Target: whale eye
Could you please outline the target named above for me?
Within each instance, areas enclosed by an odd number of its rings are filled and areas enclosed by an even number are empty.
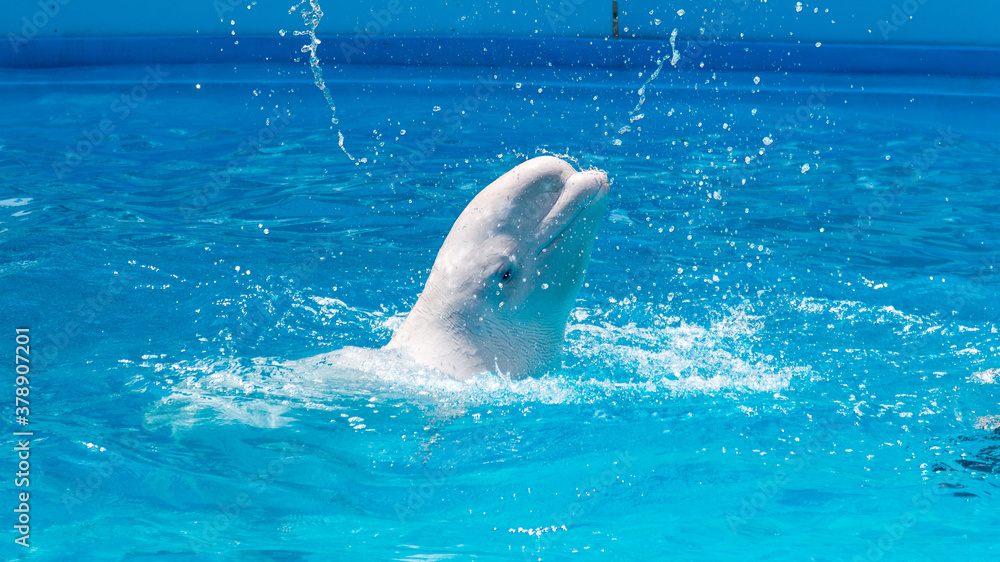
[[[515,281],[515,274],[513,264],[506,264],[496,270],[493,277],[501,290],[509,286]]]
[[[507,259],[503,259],[494,264],[492,270],[489,274],[488,278],[494,286],[499,285],[499,289],[503,290],[512,284],[518,278],[517,273],[517,269],[514,263]]]

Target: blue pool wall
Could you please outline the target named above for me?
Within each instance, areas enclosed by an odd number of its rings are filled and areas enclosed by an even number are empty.
[[[1000,3],[995,0],[830,0],[817,1],[777,0],[678,0],[670,3],[650,0],[617,0],[618,39],[613,38],[614,0],[554,0],[530,2],[503,0],[381,0],[353,2],[326,0],[318,33],[324,41],[319,54],[331,63],[499,65],[548,64],[616,67],[649,62],[646,52],[659,53],[675,28],[680,46],[708,68],[730,69],[1000,75]],[[0,47],[0,67],[33,67],[142,62],[188,62],[293,60],[304,40],[292,33],[305,28],[299,10],[289,12],[294,0],[149,0],[139,3],[122,0],[5,0],[0,7],[0,21],[5,40]]]
[[[1000,3],[995,0],[767,0],[672,0],[618,0],[619,35],[624,38],[665,39],[677,27],[681,40],[701,37],[703,28],[712,27],[720,41],[869,43],[904,45],[1000,46]],[[275,35],[279,29],[302,29],[299,13],[288,13],[295,0],[258,0],[248,10],[249,0],[75,0],[4,0],[0,5],[3,36],[67,37],[232,35]],[[325,0],[320,32],[339,36],[367,28],[381,34],[406,35],[465,35],[603,37],[612,35],[613,0],[554,0],[530,2],[511,0],[374,0],[367,2]]]

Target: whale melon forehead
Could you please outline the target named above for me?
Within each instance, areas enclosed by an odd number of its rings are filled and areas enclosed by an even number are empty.
[[[534,158],[520,164],[507,172],[494,181],[482,191],[479,195],[488,194],[493,190],[533,192],[559,191],[565,183],[576,171],[570,164],[558,158],[550,156],[543,156]]]
[[[478,234],[487,239],[499,231],[511,229],[516,230],[533,229],[554,205],[566,183],[576,172],[570,164],[555,157],[543,156],[522,163],[495,180],[474,197],[453,225],[452,231],[470,239]]]

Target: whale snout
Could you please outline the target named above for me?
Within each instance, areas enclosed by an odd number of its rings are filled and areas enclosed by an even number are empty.
[[[588,209],[598,207],[602,211],[610,190],[607,173],[601,170],[594,169],[575,173],[569,177],[564,187],[563,192],[553,209],[557,214],[562,216],[567,222],[571,222],[578,214]]]
[[[575,173],[571,176],[567,182],[567,188],[572,187],[578,190],[588,197],[604,197],[609,193],[610,187],[607,173],[601,170],[594,169]]]
[[[565,238],[566,233],[574,234],[579,242],[592,243],[593,232],[606,206],[610,187],[607,174],[599,169],[574,173],[567,179],[558,198],[538,225],[536,231],[539,244],[536,255],[549,251]]]
[[[592,169],[575,173],[571,178],[580,177],[582,181],[591,182],[599,187],[598,188],[606,191],[609,190],[609,183],[606,171],[596,169]]]

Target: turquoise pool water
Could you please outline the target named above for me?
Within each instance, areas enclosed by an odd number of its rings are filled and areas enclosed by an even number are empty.
[[[0,130],[0,245],[4,328],[13,351],[16,328],[31,328],[31,548],[15,545],[16,420],[11,403],[6,412],[3,558],[29,560],[560,560],[564,559],[983,560],[997,557],[1000,270],[1000,104],[994,79],[663,71],[639,96],[656,65],[642,71],[558,69],[328,68],[326,74],[350,160],[339,147],[324,99],[302,66],[124,66],[2,72]],[[562,370],[539,379],[480,378],[468,383],[432,380],[357,350],[342,364],[321,364],[308,358],[347,346],[383,346],[416,298],[447,228],[477,190],[520,161],[545,152],[608,171],[613,194],[584,288],[570,319]],[[4,386],[13,400],[15,364]]]

